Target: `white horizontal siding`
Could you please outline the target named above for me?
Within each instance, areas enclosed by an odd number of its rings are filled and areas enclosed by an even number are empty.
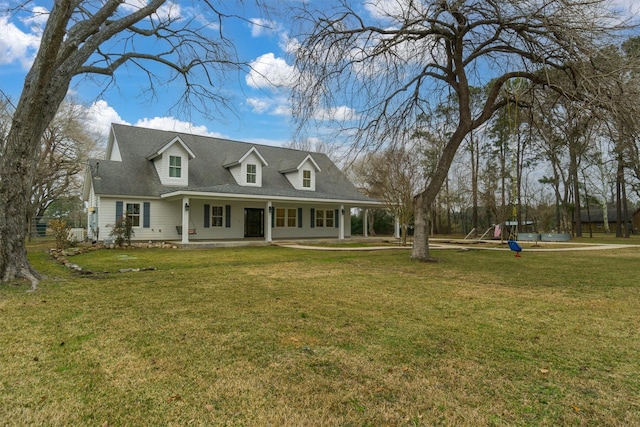
[[[116,201],[122,201],[125,210],[127,203],[139,203],[141,210],[140,226],[133,229],[134,233],[133,240],[140,241],[176,241],[181,239],[175,227],[182,225],[182,215],[184,211],[182,200],[170,201],[151,199],[119,198],[108,198],[102,197],[97,200],[97,222],[99,229],[99,240],[109,239],[115,220]],[[196,231],[196,235],[190,235],[188,239],[209,240],[232,239],[240,240],[244,238],[244,208],[265,209],[265,236],[271,224],[266,207],[266,202],[244,202],[219,200],[195,199],[191,198],[189,202],[189,228]],[[295,209],[297,218],[298,208],[303,207],[302,227],[272,227],[272,239],[322,238],[337,238],[339,234],[339,227],[311,227],[310,218],[312,206],[292,204],[274,204],[274,216],[277,208]],[[226,205],[231,205],[231,226],[226,228],[226,218],[223,218],[223,227],[213,227],[210,219],[208,228],[204,227],[204,207],[205,203],[211,206],[223,206],[223,215],[226,215]],[[150,202],[150,228],[144,228],[144,202]],[[345,237],[351,236],[350,215],[348,208],[344,214],[345,225]],[[318,209],[335,211],[338,207],[326,205],[312,207]],[[210,207],[209,216],[213,212]]]

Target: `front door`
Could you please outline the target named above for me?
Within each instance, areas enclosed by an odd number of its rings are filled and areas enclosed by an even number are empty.
[[[264,209],[252,208],[245,208],[244,213],[245,220],[244,233],[245,237],[264,237]]]

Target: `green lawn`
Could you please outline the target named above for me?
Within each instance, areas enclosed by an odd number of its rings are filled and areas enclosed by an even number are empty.
[[[247,426],[578,425],[640,425],[640,247],[613,251],[525,252],[519,260],[508,251],[433,251],[440,263],[420,263],[410,260],[408,251],[327,252],[267,247],[200,250],[139,249],[133,250],[103,250],[74,257],[70,260],[97,274],[83,276],[52,262],[43,250],[36,247],[30,255],[35,266],[49,277],[31,294],[26,284],[0,285],[0,422],[4,425],[210,425]],[[152,267],[154,271],[119,273],[118,269]]]

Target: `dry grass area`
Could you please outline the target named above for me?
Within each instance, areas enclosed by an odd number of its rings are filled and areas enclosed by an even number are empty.
[[[0,295],[0,422],[9,425],[194,425],[246,426],[583,425],[640,425],[640,247],[605,252],[527,253],[520,259],[505,251],[434,251],[440,262],[424,264],[412,261],[405,251],[353,252],[321,252],[269,247],[201,250],[105,250],[74,257],[73,261],[99,274],[81,277],[55,264],[41,251],[32,252],[33,263],[49,276],[36,293],[26,293],[27,285],[1,285]],[[156,271],[118,273],[119,268],[138,268],[156,266]]]

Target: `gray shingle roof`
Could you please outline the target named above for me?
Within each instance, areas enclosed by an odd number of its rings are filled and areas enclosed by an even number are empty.
[[[158,197],[178,191],[205,192],[254,196],[270,196],[297,199],[330,199],[365,203],[365,204],[378,202],[362,194],[356,188],[325,154],[241,142],[197,135],[114,124],[112,130],[122,158],[122,162],[92,159],[89,163],[95,193],[99,195],[144,196]],[[197,157],[189,161],[189,186],[182,188],[171,187],[162,185],[152,161],[146,159],[150,153],[154,153],[176,137],[177,135]],[[230,172],[224,165],[238,160],[249,151],[254,146],[269,164],[263,168],[262,187],[251,187],[238,185]],[[290,169],[292,165],[298,165],[310,154],[321,170],[316,175],[316,191],[296,190],[281,171]]]

